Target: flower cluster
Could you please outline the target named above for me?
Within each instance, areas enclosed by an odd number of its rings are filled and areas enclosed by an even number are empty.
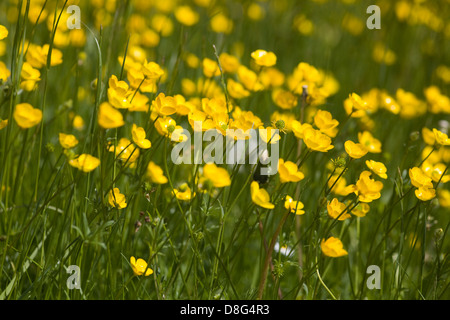
[[[356,13],[364,5],[350,0],[333,2],[333,9],[342,11],[339,19],[309,13],[331,5],[332,1],[255,1],[191,0],[70,1],[63,3],[39,0],[27,2],[11,0],[0,4],[5,14],[0,16],[0,214],[6,223],[5,269],[0,286],[12,288],[5,280],[18,276],[14,263],[22,252],[53,252],[40,257],[50,272],[38,272],[44,285],[47,275],[61,276],[51,270],[55,259],[80,261],[92,267],[92,275],[103,266],[110,284],[97,286],[132,296],[131,287],[161,299],[170,294],[220,298],[237,294],[235,288],[247,287],[260,275],[258,298],[262,298],[267,281],[280,297],[297,278],[289,267],[301,266],[301,283],[313,297],[332,292],[322,278],[327,270],[337,270],[376,262],[378,249],[412,257],[421,245],[421,267],[395,271],[395,279],[420,272],[432,255],[441,271],[441,253],[449,248],[443,237],[428,237],[429,229],[443,226],[450,203],[450,177],[449,98],[450,68],[442,53],[450,36],[450,25],[436,4],[423,1],[379,1],[383,18],[409,30],[404,39],[426,37],[414,53],[405,53],[399,42],[388,41],[387,28],[367,34],[364,20]],[[71,4],[82,8],[81,28],[69,28],[72,17],[66,9]],[[235,272],[249,267],[262,268],[249,283]],[[29,279],[17,281],[13,289],[21,294],[22,283],[34,289],[27,264],[20,266]],[[129,283],[114,278],[125,275],[119,256],[127,256]],[[178,163],[170,156],[175,153],[195,161]],[[441,287],[441,274],[433,274],[434,287]],[[399,280],[398,296],[407,297],[406,291]],[[393,248],[391,239],[401,239],[402,246]],[[321,285],[327,290],[309,289],[310,283]],[[420,288],[433,287],[421,278]],[[223,160],[230,155],[239,160],[231,163]],[[256,132],[259,140],[256,147],[251,135]],[[401,230],[395,215],[401,210]],[[269,155],[275,155],[275,162],[268,164]],[[353,52],[364,52],[357,60]],[[302,297],[304,289],[293,289]]]

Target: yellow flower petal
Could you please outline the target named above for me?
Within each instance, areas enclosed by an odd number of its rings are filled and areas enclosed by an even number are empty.
[[[40,109],[34,108],[28,103],[20,103],[22,104],[17,104],[14,112],[13,116],[15,120],[20,127],[24,129],[30,128],[36,125],[41,122],[42,118],[42,112]]]
[[[260,189],[258,182],[254,181],[251,184],[251,197],[253,202],[257,205],[264,208],[268,209],[272,209],[275,207],[274,204],[270,203],[270,197],[268,193],[265,189]]]
[[[328,256],[329,257],[335,257],[333,258],[344,256],[348,254],[348,253],[344,248],[343,250],[343,245],[341,241],[337,238],[333,237],[331,237],[326,240],[322,238],[321,245],[321,249],[324,255]]]

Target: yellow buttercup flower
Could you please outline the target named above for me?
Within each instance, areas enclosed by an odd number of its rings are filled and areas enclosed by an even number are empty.
[[[363,20],[349,13],[346,13],[344,17],[342,23],[342,27],[347,31],[353,35],[356,36],[360,35],[363,31],[365,27]]]
[[[418,199],[422,201],[428,201],[434,198],[435,198],[436,194],[435,189],[432,188],[420,187],[419,188],[415,190],[415,194]]]
[[[295,213],[297,215],[301,215],[305,213],[305,211],[301,209],[305,208],[304,207],[304,205],[302,202],[298,201],[294,201],[291,196],[286,196],[284,205],[286,209],[290,210],[291,213]]]
[[[130,259],[130,263],[133,271],[136,276],[140,276],[143,275],[148,276],[152,274],[153,274],[153,270],[149,268],[147,262],[144,260],[140,258],[136,260],[136,259],[133,255]]]
[[[134,100],[129,102],[131,103],[135,100],[138,93],[136,91],[139,87],[139,91],[145,93],[156,93],[158,88],[156,79],[153,79],[148,76],[144,75],[144,72],[140,69],[144,69],[140,63],[139,65],[128,68],[127,73],[127,78],[132,89],[133,93],[131,94],[135,95],[133,99]],[[126,61],[128,61],[128,57]]]
[[[363,100],[359,95],[355,93],[351,93],[349,96],[350,101],[352,104],[353,110],[366,110],[370,107],[369,106],[366,101]]]
[[[438,152],[435,152],[434,147],[429,145],[428,145],[423,148],[421,155],[421,160],[434,164],[438,163],[442,160],[445,161],[444,159],[446,152],[445,150],[450,150],[450,149],[446,148],[447,147],[441,148],[440,147]]]
[[[382,98],[386,95],[386,92],[377,88],[373,88],[368,91],[362,94],[361,97],[363,100],[367,102],[369,108],[367,109],[367,113],[371,114],[376,112],[381,106],[382,102]]]
[[[408,92],[400,88],[398,88],[396,92],[396,99],[401,107],[400,111],[400,115],[402,118],[409,119],[417,117],[427,112],[427,107],[426,103],[415,96],[412,92]]]
[[[293,72],[291,77],[289,77],[288,81],[289,89],[296,93],[301,94],[303,90],[303,85],[307,85],[309,89],[310,88],[316,87],[321,79],[321,75],[318,69],[313,66],[309,64],[304,62],[300,62],[295,68]]]
[[[146,134],[144,128],[140,127],[139,127],[135,124],[133,124],[132,129],[132,136],[133,142],[141,148],[143,149],[147,149],[151,147],[151,143],[150,140],[146,139]]]
[[[375,160],[366,160],[366,164],[369,169],[380,177],[384,179],[387,179],[387,173],[386,175],[387,169],[383,163],[374,161]]]
[[[142,71],[145,76],[149,79],[156,80],[161,78],[165,73],[161,66],[155,62],[151,61],[149,63],[146,59],[142,66]]]
[[[359,203],[356,207],[352,209],[351,213],[356,216],[358,217],[362,217],[366,216],[366,215],[369,211],[370,210],[370,206],[366,203]]]
[[[26,58],[26,62],[30,63],[31,66],[39,69],[43,67],[47,64],[47,59],[49,48],[48,44],[41,46],[30,44],[27,51],[25,58]],[[54,66],[58,65],[62,63],[62,52],[55,48],[53,48],[51,57],[50,66]]]
[[[218,13],[211,18],[210,23],[211,28],[214,32],[228,34],[232,32],[233,28],[233,20],[228,17],[224,14],[222,13]]]
[[[329,190],[334,194],[337,195],[346,196],[356,191],[356,188],[354,184],[347,185],[347,181],[346,181],[345,177],[341,176],[339,179],[339,174],[335,174],[329,178],[328,183],[328,188],[330,188],[333,186],[333,190]]]
[[[331,137],[335,137],[337,133],[337,127],[340,123],[335,119],[333,119],[331,113],[327,111],[318,109],[314,118],[314,124],[318,127],[320,131],[326,134]]]
[[[26,91],[31,91],[35,89],[36,87],[37,82],[41,80],[40,77],[40,72],[38,69],[34,69],[29,63],[25,62],[24,62],[22,66],[21,75],[21,80],[20,87]]]
[[[366,116],[366,111],[363,109],[357,110],[357,109],[353,107],[353,103],[351,99],[350,98],[346,98],[343,103],[343,105],[347,115],[351,116],[353,118],[361,118],[365,116]]]
[[[277,88],[272,91],[272,98],[276,105],[281,108],[287,110],[291,109],[297,106],[298,102],[298,98],[291,92],[280,88]]]
[[[425,174],[422,169],[417,167],[414,167],[409,169],[409,176],[411,180],[411,183],[414,187],[419,188],[433,188],[432,179]]]
[[[64,48],[68,46],[70,42],[69,35],[68,33],[63,31],[58,28],[55,33],[53,42],[55,46],[55,47]]]
[[[106,102],[104,102],[99,106],[98,119],[98,123],[102,128],[107,129],[117,128],[122,126],[125,124],[122,113],[113,107],[110,103]]]
[[[437,163],[433,168],[431,175],[432,180],[436,182],[440,181],[441,183],[445,183],[449,181],[450,181],[450,174],[444,175],[446,171],[446,166],[442,163]]]
[[[109,87],[107,91],[108,101],[113,107],[120,109],[128,109],[130,106],[130,99],[133,92],[130,90],[129,86],[125,81],[121,80],[119,81],[115,75],[112,75],[108,81]]]
[[[335,198],[330,202],[329,200],[327,203],[327,211],[329,216],[334,219],[338,219],[340,221],[346,220],[347,219],[351,217],[351,216],[348,212],[344,212],[347,206],[343,202],[339,202],[337,198]]]
[[[34,107],[28,103],[20,103],[22,104],[17,104],[14,111],[13,116],[16,122],[21,128],[26,129],[30,128],[40,123],[43,115],[41,110]]]
[[[225,99],[211,98],[213,99],[204,98],[202,99],[201,100],[201,108],[203,112],[205,112],[208,116],[213,117],[218,114],[227,114],[228,112],[227,104]]]
[[[450,163],[450,147],[444,147],[439,149],[438,154],[439,160],[437,161],[442,161],[444,163]],[[437,162],[436,160],[435,162]]]
[[[77,138],[73,135],[69,134],[59,133],[59,141],[61,145],[64,149],[70,149],[74,147],[78,144],[78,142]]]
[[[389,111],[394,114],[399,114],[401,110],[401,108],[398,102],[390,95],[385,92],[382,92],[381,95],[380,101],[381,105],[380,106],[385,109]]]
[[[133,60],[133,63],[138,63],[136,64],[144,63],[144,61],[146,61],[147,54],[145,49],[140,46],[136,44],[131,44],[128,49],[127,52],[127,56]],[[136,42],[132,39],[129,41],[133,43]]]
[[[265,88],[269,90],[270,89],[280,88],[284,85],[286,77],[284,73],[277,68],[275,67],[267,67],[263,69],[262,69],[259,74],[259,80]]]
[[[203,72],[204,76],[208,78],[209,78],[221,75],[220,74],[220,69],[218,63],[214,60],[208,58],[204,58],[202,62]]]
[[[307,18],[305,14],[297,14],[294,18],[293,25],[294,23],[294,27],[300,34],[305,35],[311,35],[314,31],[315,27],[313,21]]]
[[[139,93],[141,92],[136,91],[133,98],[130,101],[130,105],[128,109],[131,112],[148,112],[149,108],[149,99],[146,95]]]
[[[100,160],[97,158],[88,154],[82,154],[77,158],[73,159],[69,161],[69,164],[74,167],[82,171],[87,173],[92,171],[97,168],[100,164]]]
[[[0,117],[0,130],[6,127],[8,123],[8,119],[2,120]]]
[[[227,81],[227,89],[230,96],[235,99],[240,99],[248,97],[251,94],[241,83],[237,82],[230,78],[228,78]]]
[[[260,91],[264,89],[264,85],[260,82],[258,75],[252,70],[241,64],[238,68],[237,73],[239,81],[243,84],[246,89],[255,92]]]
[[[433,132],[435,136],[435,140],[438,145],[449,146],[450,144],[450,140],[448,137],[448,135],[434,128],[433,127]]]
[[[184,60],[188,67],[193,68],[191,69],[196,69],[200,64],[200,60],[195,54],[191,53],[186,53],[184,56]]]
[[[270,118],[273,127],[277,127],[276,123],[280,121],[283,121],[285,126],[282,130],[286,132],[292,131],[292,127],[293,121],[296,121],[299,123],[297,120],[295,120],[295,116],[294,114],[289,112],[285,113],[281,113],[277,111],[273,112]]]
[[[435,71],[437,76],[441,79],[446,83],[450,83],[450,67],[448,67],[444,65],[439,65],[436,69]]]
[[[280,176],[280,181],[281,183],[294,182],[298,182],[304,179],[304,174],[300,171],[299,171],[297,166],[294,162],[288,161],[285,162],[283,159],[279,159],[278,166],[278,172]]]
[[[177,103],[175,98],[171,96],[167,96],[163,93],[161,92],[155,99],[152,103],[152,111],[159,114],[160,115],[166,116],[174,114],[177,112]]]
[[[330,137],[323,133],[311,127],[307,127],[303,132],[303,140],[308,148],[315,151],[322,152],[326,152],[329,150],[333,149],[335,147],[330,143],[332,142]]]
[[[260,50],[253,51],[250,56],[254,59],[255,63],[261,66],[268,67],[270,67],[276,64],[277,58],[275,54],[274,53],[259,49]]]
[[[165,136],[170,138],[172,134],[177,127],[175,120],[170,117],[159,117],[155,122],[155,127],[157,131],[160,135]]]
[[[365,148],[365,146],[359,143],[354,143],[353,141],[349,140],[344,143],[345,149],[345,150],[350,157],[354,159],[358,159],[364,156],[368,153],[368,149]]]
[[[437,114],[442,113],[450,113],[450,97],[443,95],[440,90],[437,86],[432,85],[424,89],[424,94],[428,103],[429,108],[430,112]]]
[[[231,119],[229,125],[230,130],[226,130],[225,133],[229,139],[230,138],[231,138],[235,140],[247,140],[251,137],[250,129],[247,129],[245,125],[244,126],[242,122],[234,120]],[[222,129],[221,132],[223,131]]]
[[[445,175],[446,165],[442,163],[433,164],[429,161],[425,161],[422,165],[421,168],[424,174],[431,178],[434,182],[436,182],[440,181],[441,183],[445,183],[449,181],[450,181],[450,174]]]
[[[151,21],[151,25],[153,29],[157,32],[161,34],[162,37],[166,37],[171,35],[173,31],[174,27],[174,25],[172,19],[165,15],[163,14],[157,13],[152,16]],[[156,3],[160,3],[162,2],[158,2]]]
[[[358,140],[360,144],[364,146],[370,153],[381,153],[381,143],[378,139],[374,138],[372,134],[368,131],[363,131],[365,132],[359,132],[358,135]]]
[[[152,161],[150,161],[147,167],[146,175],[149,179],[152,182],[158,184],[164,184],[168,182],[168,179],[164,175],[162,168],[157,165]]]
[[[237,72],[238,68],[240,65],[240,63],[237,57],[233,55],[224,52],[220,54],[219,58],[222,68],[225,73],[229,73],[233,74]]]
[[[119,188],[115,188],[112,190],[110,190],[108,198],[108,202],[110,205],[110,206],[118,209],[122,209],[126,207],[127,207],[126,199],[124,194],[120,193],[120,192]]]
[[[270,197],[268,193],[265,189],[261,189],[259,186],[258,182],[254,181],[253,181],[250,186],[251,192],[251,197],[253,202],[257,205],[266,209],[272,209],[276,206],[270,202]]]
[[[178,94],[174,96],[176,104],[176,113],[183,116],[188,115],[191,111],[195,109],[196,107],[193,102],[189,101],[187,101],[185,97],[180,94]]]
[[[265,14],[265,9],[258,3],[253,2],[248,6],[247,11],[247,15],[251,20],[258,21],[264,18]]]
[[[446,208],[450,208],[450,191],[445,189],[438,189],[438,195],[439,205],[442,207]]]
[[[118,143],[117,146],[110,146],[109,149],[110,152],[114,152],[115,150],[115,154],[118,158],[119,159],[128,164],[134,163],[136,161],[140,154],[139,148],[136,148],[132,142],[127,138],[121,138]]]
[[[0,61],[0,83],[2,82],[6,82],[9,77],[10,77],[11,73],[9,69],[7,67],[4,62]]]
[[[73,119],[72,124],[74,128],[75,129],[81,131],[83,128],[84,130],[84,122],[83,118],[79,115],[75,115]]]
[[[274,144],[278,142],[281,138],[278,132],[279,130],[274,128],[270,126],[269,126],[265,128],[264,127],[260,127],[258,131],[260,138],[266,143]]]
[[[86,32],[82,29],[74,29],[69,31],[69,35],[70,45],[80,48],[85,46],[86,40]]]
[[[422,137],[424,141],[427,145],[432,146],[435,144],[436,140],[435,135],[433,131],[425,127],[423,127],[421,133],[422,131]]]
[[[175,126],[175,127],[174,131],[170,134],[170,140],[174,142],[183,142],[188,140],[189,139],[187,135],[184,132],[184,128],[180,126]]]
[[[185,6],[180,6],[176,8],[174,14],[175,14],[175,18],[182,24],[187,26],[191,26],[196,24],[198,22],[199,18],[199,14],[190,7],[191,6],[183,5]]]
[[[344,256],[348,254],[348,253],[344,248],[343,250],[343,245],[341,241],[337,238],[333,237],[329,237],[327,240],[323,239],[322,238],[321,245],[321,249],[324,255],[328,256],[329,257],[335,257],[333,258]]]
[[[194,192],[192,192],[187,183],[183,183],[183,184],[173,190],[173,194],[175,195],[177,199],[184,201],[188,201],[195,197],[196,193]]]
[[[214,163],[207,163],[203,168],[203,174],[205,178],[211,181],[214,187],[219,188],[225,187],[230,185],[231,183],[230,175],[229,175],[228,171],[224,168],[217,167]]]
[[[251,111],[246,111],[242,110],[238,107],[236,107],[233,112],[232,115],[235,121],[235,123],[239,123],[239,126],[235,126],[240,128],[245,131],[248,129],[254,129],[263,126],[263,124],[262,120]]]
[[[8,35],[8,31],[6,27],[2,25],[0,25],[0,40],[1,40],[5,39]]]
[[[379,181],[376,181],[370,178],[371,173],[368,171],[363,171],[360,175],[359,179],[356,183],[356,190],[355,192],[358,196],[359,201],[368,203],[380,198],[381,194],[380,192],[383,187],[383,183]]]
[[[375,61],[381,64],[391,65],[396,62],[397,57],[394,51],[393,51],[380,42],[376,43],[373,49],[372,56]]]
[[[314,129],[311,124],[307,123],[302,124],[298,121],[294,119],[294,120],[291,121],[291,129],[294,134],[297,138],[302,139],[304,138],[304,133],[306,129],[310,128]]]

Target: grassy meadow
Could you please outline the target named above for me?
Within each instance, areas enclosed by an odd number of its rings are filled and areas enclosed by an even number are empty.
[[[0,2],[0,299],[10,300],[215,300],[283,300],[445,300],[450,298],[450,167],[450,0],[276,0],[4,0]],[[194,133],[214,132],[224,139],[232,129],[239,134],[230,141],[241,141],[248,147],[248,131],[257,130],[268,146],[269,153],[279,150],[275,174],[260,175],[265,163],[174,163],[171,154],[184,142],[194,157]],[[370,28],[368,22],[379,22],[379,28]],[[366,11],[370,5],[376,5],[379,11]],[[203,149],[212,143],[204,139]]]

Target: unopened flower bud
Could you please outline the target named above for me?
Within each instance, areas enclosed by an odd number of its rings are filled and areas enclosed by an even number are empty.
[[[203,233],[199,231],[200,232],[196,232],[195,235],[196,240],[199,241],[203,240],[204,236],[204,235]]]
[[[419,138],[420,137],[420,133],[418,131],[414,131],[410,133],[410,140],[413,141],[417,141]]]
[[[343,157],[338,157],[337,159],[333,159],[332,161],[336,169],[337,168],[342,168],[346,166],[346,159]]]
[[[173,125],[169,125],[167,128],[167,129],[169,133],[173,133],[175,129],[175,126]]]
[[[46,147],[47,151],[51,153],[54,152],[55,148],[53,144],[49,143],[47,143],[45,147]]]
[[[284,120],[277,120],[275,124],[276,128],[280,130],[283,130],[285,128],[285,124]]]

